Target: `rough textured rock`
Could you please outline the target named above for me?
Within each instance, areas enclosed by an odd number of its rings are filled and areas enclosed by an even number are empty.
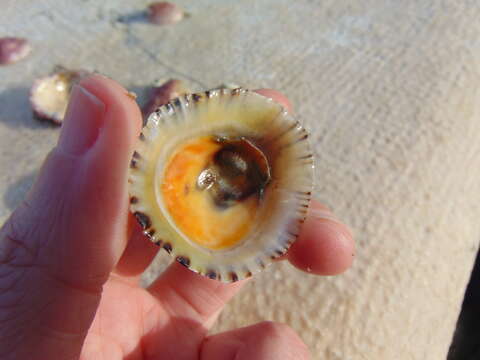
[[[275,265],[259,276],[228,306],[215,330],[222,330],[266,319],[286,322],[296,329],[311,348],[315,359],[339,360],[344,359],[445,359],[480,235],[479,211],[480,127],[480,42],[480,3],[470,0],[264,1],[177,1],[193,16],[170,27],[153,27],[134,15],[145,8],[147,1],[59,2],[51,0],[33,3],[25,0],[6,0],[0,14],[0,34],[30,38],[34,50],[28,60],[0,69],[0,191],[2,195],[0,219],[5,219],[31,183],[37,168],[58,137],[58,130],[32,120],[28,104],[28,89],[34,78],[50,72],[54,65],[100,70],[135,91],[157,79],[179,78],[200,89],[232,81],[248,87],[273,87],[290,96],[296,110],[313,133],[317,157],[317,196],[331,207],[355,230],[358,252],[354,267],[343,276],[320,278],[303,274],[284,264]],[[147,282],[170,260],[163,253],[144,277]]]

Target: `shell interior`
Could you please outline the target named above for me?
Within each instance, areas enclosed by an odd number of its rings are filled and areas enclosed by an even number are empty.
[[[65,115],[73,84],[88,73],[82,70],[74,71],[62,69],[51,75],[38,79],[34,84],[31,90],[30,100],[35,114],[40,118],[52,121],[59,124],[62,122]]]
[[[305,218],[313,185],[313,158],[306,131],[280,105],[261,95],[242,89],[221,89],[198,94],[190,94],[175,99],[151,114],[143,130],[131,163],[130,182],[131,209],[152,241],[162,246],[180,262],[194,271],[214,279],[230,282],[244,278],[263,268],[277,257],[283,255],[298,235],[299,229]]]

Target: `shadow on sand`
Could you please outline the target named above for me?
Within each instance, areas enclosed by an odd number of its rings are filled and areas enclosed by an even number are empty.
[[[23,176],[7,188],[3,196],[3,200],[6,208],[10,210],[14,210],[23,199],[33,184],[37,174],[37,170],[31,173]]]
[[[12,128],[24,127],[34,129],[49,127],[54,128],[59,127],[49,122],[37,119],[33,114],[29,99],[29,95],[30,89],[21,87],[17,88],[8,88],[1,92],[0,93],[0,122],[1,122]]]

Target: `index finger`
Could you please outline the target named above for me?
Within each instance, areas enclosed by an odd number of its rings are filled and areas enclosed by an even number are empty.
[[[294,111],[292,105],[286,96],[275,90],[262,88],[263,89],[259,89],[255,90],[255,92],[268,98],[270,98],[281,105],[285,108],[290,112]]]

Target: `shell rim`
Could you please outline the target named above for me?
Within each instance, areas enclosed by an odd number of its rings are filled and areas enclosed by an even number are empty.
[[[135,204],[139,201],[135,196],[129,195],[130,211],[134,216],[142,228],[142,233],[152,242],[167,252],[174,260],[190,270],[196,273],[211,279],[228,283],[237,281],[251,277],[273,263],[277,259],[285,255],[291,246],[298,238],[300,230],[297,233],[288,232],[289,238],[287,242],[283,244],[282,250],[270,255],[265,254],[263,258],[269,261],[259,261],[257,267],[246,269],[246,271],[240,274],[236,272],[230,272],[228,278],[222,277],[214,269],[202,271],[192,266],[188,257],[183,254],[177,252],[171,241],[161,239],[156,236],[147,215],[137,211]],[[285,107],[272,99],[244,88],[236,88],[234,89],[217,89],[194,93],[184,94],[172,99],[165,104],[160,106],[146,118],[148,119],[154,114],[159,114],[161,110],[172,111],[179,103],[179,99],[182,98],[187,102],[192,101],[196,102],[198,98],[206,97],[208,99],[215,96],[231,95],[232,96],[245,93],[253,94],[270,103],[274,103],[280,107],[283,115],[289,114]],[[302,157],[309,162],[305,164],[311,166],[311,190],[307,192],[297,192],[299,201],[298,208],[300,214],[296,218],[299,224],[299,230],[306,219],[312,196],[312,191],[315,185],[315,177],[313,174],[315,163],[314,155],[309,141],[307,141],[307,146],[310,153]],[[292,118],[297,129],[306,135],[300,140],[307,140],[308,134],[306,130],[296,119]],[[135,150],[131,160],[130,167],[134,168],[139,155]],[[142,130],[139,136],[139,141],[145,141],[145,137]],[[149,121],[143,126],[146,127]]]

